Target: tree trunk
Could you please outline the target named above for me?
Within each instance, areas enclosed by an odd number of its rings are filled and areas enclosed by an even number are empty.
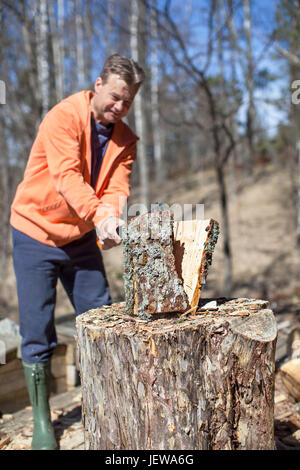
[[[225,177],[224,173],[225,171],[223,166],[218,164],[218,158],[216,158],[216,168],[217,178],[220,195],[219,194],[222,217],[222,224],[221,224],[223,236],[224,267],[224,280],[223,289],[226,296],[231,295],[232,283],[232,256],[230,244],[230,233],[228,207],[228,198]]]
[[[88,89],[93,84],[94,80],[92,70],[93,66],[92,49],[93,25],[93,18],[92,7],[90,2],[86,2],[85,5],[84,26],[85,38],[86,47],[85,58],[85,69]]]
[[[1,201],[0,205],[1,221],[1,240],[0,244],[1,262],[0,260],[1,273],[0,278],[3,278],[7,275],[6,270],[7,264],[9,257],[9,241],[10,227],[9,223],[11,198],[10,199],[11,186],[10,188],[9,167],[9,155],[7,145],[6,125],[7,113],[5,112],[6,94],[6,86],[5,81],[0,80],[0,179]],[[6,32],[3,15],[0,8],[0,63],[3,64],[4,51],[3,42],[3,37]],[[4,78],[3,74],[1,78]]]
[[[158,46],[158,28],[157,23],[156,0],[152,0],[151,7],[151,20],[150,20],[152,40],[151,53],[151,66],[150,70],[151,84],[151,114],[153,138],[153,150],[155,166],[155,176],[156,182],[160,184],[164,182],[166,177],[164,162],[162,158],[162,146],[161,125],[159,113],[159,75]]]
[[[77,67],[78,87],[80,90],[84,89],[85,81],[84,53],[83,29],[83,11],[82,4],[81,0],[76,0],[75,5],[75,13],[76,35],[76,61]]]
[[[35,96],[35,100],[40,99],[40,92],[38,83],[38,79],[36,71],[37,67],[36,62],[37,58],[34,46],[35,37],[33,41],[32,27],[31,26],[30,21],[26,16],[26,10],[24,6],[24,19],[22,23],[22,33],[24,40],[24,45],[25,53],[28,63],[28,67],[27,72],[28,80],[32,94]],[[30,2],[29,6],[30,10],[36,10],[36,6],[34,2]],[[36,122],[36,129],[38,125]]]
[[[246,163],[246,171],[248,175],[252,174],[253,167],[254,149],[254,142],[255,124],[256,114],[254,100],[254,68],[252,48],[251,29],[251,23],[250,0],[243,0],[244,6],[244,28],[246,40],[246,43],[247,71],[245,75],[249,101],[248,106],[247,113],[246,128],[246,132],[248,147],[249,154]]]
[[[113,52],[114,48],[113,35],[114,17],[116,5],[115,4],[115,0],[108,0],[107,5],[107,15],[105,23],[105,31],[104,40],[106,47],[106,55],[109,56],[114,53]]]
[[[149,205],[149,178],[148,174],[147,151],[146,143],[145,114],[144,103],[142,89],[137,94],[133,103],[135,122],[135,129],[140,141],[138,148],[138,157],[140,180],[139,182],[141,190],[141,202],[147,209]],[[130,44],[132,59],[139,63],[140,59],[139,43],[143,42],[145,38],[139,38],[139,31],[140,3],[136,0],[132,0],[131,5],[130,30]]]
[[[56,100],[61,101],[64,96],[64,43],[63,39],[64,19],[64,1],[58,0],[57,5],[57,22],[56,17],[55,5],[50,2],[49,7],[49,17],[51,32],[51,37],[53,53],[53,59],[55,70],[54,69]]]
[[[77,341],[82,388],[82,411],[86,450],[107,449],[148,450],[152,449],[177,450],[274,450],[274,389],[276,322],[272,311],[267,308],[267,302],[244,299],[227,300],[219,299],[214,301],[201,301],[196,314],[191,316],[178,314],[160,315],[150,322],[125,314],[125,302],[88,311],[77,317]]]
[[[66,86],[68,94],[71,94],[78,90],[77,63],[77,50],[76,27],[76,5],[74,0],[67,0],[66,5],[66,9],[68,12],[68,22],[66,26],[66,30],[65,34],[70,38],[67,44],[65,49],[65,53],[69,63],[66,69],[67,86]]]
[[[236,68],[236,55],[238,47],[238,43],[237,34],[235,29],[233,13],[233,5],[232,0],[227,0],[228,6],[227,23],[228,21],[228,35],[230,50],[231,87],[232,91],[232,95],[236,101],[236,95],[238,87]],[[238,161],[238,157],[239,153],[236,145],[233,150],[233,154],[229,161],[230,168],[229,172],[230,178],[230,184],[232,192],[233,197],[236,198],[237,194],[237,172],[236,170]],[[234,139],[237,144],[238,140],[238,106],[236,105],[236,111],[232,114],[231,119],[230,128]]]
[[[300,250],[300,139],[297,143],[298,161],[298,188],[297,209],[297,249]]]
[[[43,118],[48,111],[50,106],[50,98],[49,81],[50,73],[49,68],[48,45],[47,47],[48,33],[48,15],[47,4],[46,0],[41,0],[38,4],[38,13],[36,21],[37,41],[37,63],[38,77],[41,99],[41,115]]]
[[[1,242],[0,246],[1,252],[1,262],[0,260],[1,276],[2,280],[7,274],[6,269],[9,258],[9,245],[10,227],[9,220],[10,216],[11,194],[9,167],[9,158],[6,138],[4,113],[1,108],[0,117],[0,166],[1,170],[0,173],[1,177],[0,181],[1,189]]]

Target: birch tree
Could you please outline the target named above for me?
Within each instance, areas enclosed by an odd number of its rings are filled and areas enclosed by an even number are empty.
[[[231,82],[231,89],[234,95],[236,95],[238,89],[236,60],[237,54],[238,44],[238,40],[234,22],[234,17],[233,0],[227,0],[227,9],[228,13],[226,14],[228,30],[228,34],[230,50],[230,60]],[[232,120],[232,132],[235,140],[238,141],[237,118],[237,113],[235,113]],[[237,163],[237,156],[236,152],[237,150],[236,146],[233,152],[234,156],[234,162]]]
[[[77,50],[76,27],[76,5],[75,0],[66,0],[67,13],[67,23],[65,29],[65,36],[67,40],[66,47],[66,55],[68,58],[68,66],[66,72],[66,82],[67,94],[71,94],[78,91],[77,62]]]
[[[247,173],[250,174],[252,170],[254,154],[254,145],[255,123],[256,115],[255,111],[254,94],[254,67],[252,46],[251,25],[251,19],[250,0],[243,0],[244,10],[244,31],[246,39],[246,47],[245,52],[247,60],[247,71],[245,75],[248,95],[247,119],[246,122],[246,131],[248,147],[248,158],[246,164]]]
[[[85,56],[85,63],[86,79],[89,87],[93,81],[93,77],[91,76],[93,59],[92,56],[92,48],[93,26],[93,21],[91,7],[91,2],[85,2],[85,6],[84,25],[84,30],[86,47]]]
[[[113,20],[116,6],[115,1],[116,0],[108,0],[107,5],[107,15],[105,25],[105,32],[104,39],[106,46],[106,53],[108,56],[112,54],[113,50],[113,44],[112,37],[114,21]]]
[[[76,35],[76,60],[77,68],[76,66],[78,81],[77,85],[79,89],[84,89],[85,79],[84,56],[84,52],[83,29],[83,9],[82,0],[76,0],[75,5],[75,13]]]
[[[1,207],[1,247],[0,245],[1,253],[1,274],[4,273],[7,263],[8,258],[9,236],[10,197],[9,159],[6,140],[7,138],[6,134],[5,115],[5,99],[4,102],[0,101],[0,169]],[[4,54],[3,45],[5,41],[5,37],[6,29],[2,10],[0,7],[0,64],[3,64],[3,56]],[[2,79],[6,78],[1,73],[0,78]]]
[[[285,0],[281,0],[277,8],[275,36],[275,47],[278,52],[281,59],[281,64],[283,59],[284,72],[288,78],[291,97],[293,92],[293,83],[300,78],[300,44],[299,40],[300,30],[300,0],[295,0],[291,1]],[[285,151],[289,158],[289,163],[292,192],[292,198],[296,203],[298,207],[297,216],[297,246],[300,250],[300,141],[299,137],[300,115],[300,107],[291,98],[287,104],[288,108],[287,113],[289,120],[289,124],[283,133],[287,135],[279,135],[285,142]]]
[[[51,37],[53,53],[53,60],[55,71],[54,69],[55,85],[56,101],[61,101],[64,96],[64,79],[65,81],[64,72],[64,18],[64,0],[57,0],[57,4],[50,2],[49,5],[49,16],[51,32]],[[57,17],[56,19],[55,5],[57,9]]]
[[[142,89],[136,95],[133,106],[134,108],[134,115],[136,132],[140,139],[138,146],[138,159],[140,180],[139,182],[141,190],[141,202],[145,207],[149,208],[149,181],[148,174],[147,151],[146,144],[145,121],[145,113]],[[132,0],[131,3],[130,28],[130,43],[131,55],[134,61],[141,63],[140,59],[141,57],[139,46],[141,42],[139,34],[139,19],[141,3],[137,0]]]
[[[236,144],[232,152],[232,156],[229,161],[230,170],[229,174],[230,174],[232,193],[234,197],[236,197],[237,191],[237,176],[236,167],[238,160],[239,137],[237,125],[238,117],[238,112],[240,105],[240,96],[237,78],[237,61],[238,39],[235,27],[233,1],[231,0],[220,0],[220,14],[223,19],[225,31],[224,34],[227,39],[229,50],[229,57],[228,74],[230,78],[228,79],[229,83],[228,83],[231,105],[229,125],[233,138]],[[223,55],[221,55],[223,62],[222,68],[225,69]],[[223,44],[219,43],[219,48],[223,48]],[[245,153],[241,149],[241,154]]]
[[[48,112],[50,104],[50,90],[49,85],[50,79],[49,62],[47,40],[48,42],[48,17],[47,0],[37,0],[35,20],[36,36],[37,63],[38,79],[41,101],[41,112],[42,118]]]
[[[228,193],[225,178],[225,167],[234,148],[236,143],[228,123],[227,117],[219,103],[220,93],[219,89],[214,86],[214,82],[210,80],[207,71],[211,62],[213,51],[213,29],[215,26],[216,2],[212,0],[210,4],[210,18],[209,25],[210,29],[208,36],[207,52],[202,64],[197,63],[197,54],[195,57],[187,48],[187,41],[182,37],[180,29],[173,19],[170,9],[170,2],[167,2],[161,16],[161,28],[165,30],[164,47],[172,59],[176,69],[184,71],[189,80],[192,80],[196,89],[198,89],[199,95],[205,97],[208,115],[205,123],[201,123],[196,115],[194,120],[203,133],[210,137],[219,192],[219,196],[222,218],[222,224],[224,263],[224,291],[226,295],[230,295],[232,284],[232,257],[230,243],[230,232],[228,210]]]
[[[159,46],[158,40],[158,36],[156,0],[152,0],[151,4],[150,15],[151,19],[150,24],[152,38],[151,45],[151,66],[150,70],[151,92],[151,112],[153,136],[153,148],[155,167],[156,180],[159,184],[165,180],[165,167],[162,156],[162,145],[161,124],[159,112],[159,72],[158,68],[159,64],[158,50]]]

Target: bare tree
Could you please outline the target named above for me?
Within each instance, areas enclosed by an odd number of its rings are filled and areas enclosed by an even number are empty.
[[[248,146],[248,150],[249,154],[246,163],[247,172],[249,175],[252,171],[254,152],[254,145],[255,123],[256,116],[254,100],[254,68],[252,46],[251,21],[251,12],[250,8],[251,4],[251,0],[243,0],[244,10],[244,29],[246,40],[246,46],[245,52],[247,60],[247,72],[245,75],[248,94],[248,104],[247,115],[246,130]]]
[[[218,6],[216,14],[217,20],[217,52],[220,74],[220,79],[222,91],[222,97],[221,102],[227,116],[227,123],[235,143],[231,158],[229,160],[230,171],[229,172],[231,190],[234,197],[236,196],[237,188],[237,177],[236,166],[238,158],[237,153],[237,149],[240,138],[238,134],[237,123],[237,115],[240,104],[240,97],[238,91],[238,85],[236,75],[236,55],[238,47],[238,40],[234,23],[233,8],[233,4],[232,0],[218,0]],[[229,48],[229,64],[225,63],[224,54],[227,44]],[[226,71],[228,77],[226,80]]]
[[[299,251],[300,249],[300,139],[299,139],[296,146],[298,154],[298,188],[297,207],[297,247]]]
[[[93,46],[92,48],[93,28],[93,19],[92,15],[91,2],[85,2],[84,26],[84,30],[86,46],[85,57],[85,63],[86,79],[89,87],[94,79],[91,75],[92,71],[92,62],[93,64],[92,52]]]
[[[82,0],[76,0],[75,7],[75,13],[76,35],[76,66],[78,81],[78,85],[79,89],[84,89],[85,79],[84,56],[83,28],[83,9]]]
[[[66,0],[66,4],[68,9],[68,15],[65,22],[65,36],[67,39],[65,50],[67,56],[69,60],[68,66],[66,74],[66,88],[67,94],[71,94],[78,90],[77,62],[77,50],[76,27],[76,5],[75,0]]]
[[[158,40],[158,36],[156,0],[152,0],[150,13],[151,17],[150,25],[152,38],[151,45],[151,73],[150,77],[151,85],[151,112],[153,136],[153,149],[155,166],[156,182],[161,183],[165,178],[165,167],[162,156],[162,145],[161,124],[159,112],[159,81],[158,66],[159,68],[158,49],[159,45]]]
[[[276,50],[279,52],[279,56],[284,65],[286,76],[288,77],[291,96],[293,92],[293,83],[300,78],[300,44],[299,40],[300,28],[300,0],[282,0],[277,4],[276,26],[274,31],[275,45]],[[281,132],[281,137],[286,143],[286,153],[289,157],[289,163],[292,193],[292,198],[298,204],[297,227],[297,245],[300,250],[300,147],[299,136],[300,114],[299,105],[296,105],[291,98],[287,104],[288,107],[287,112],[289,120],[289,124],[285,129],[284,133]],[[297,170],[297,163],[298,165],[298,173]]]
[[[145,121],[145,110],[142,90],[140,90],[134,100],[134,105],[135,129],[140,139],[138,156],[140,180],[139,182],[141,190],[141,202],[145,207],[149,207],[149,181],[148,174],[147,151],[146,144]],[[130,39],[131,53],[132,57],[136,62],[141,63],[141,56],[139,46],[141,46],[141,42],[139,34],[139,27],[140,9],[141,5],[138,0],[132,0],[131,3],[130,32]]]
[[[5,104],[1,102],[0,107],[0,171],[1,179],[0,177],[1,199],[1,243],[0,247],[1,253],[1,259],[0,264],[1,268],[0,273],[4,273],[7,264],[9,252],[8,248],[9,246],[9,226],[10,204],[10,194],[9,161],[7,145],[7,141],[5,119]],[[4,35],[7,32],[4,24],[3,11],[0,7],[0,63],[3,63],[3,57],[4,53],[3,48],[3,44],[5,40]]]
[[[230,49],[230,58],[231,80],[231,88],[233,95],[238,94],[237,92],[238,86],[236,70],[236,60],[238,45],[238,40],[235,28],[234,21],[234,17],[233,0],[227,0],[228,12],[226,15],[227,20],[228,34]],[[235,141],[239,140],[238,139],[237,120],[237,113],[233,114],[231,123],[232,127],[232,131]],[[237,161],[237,156],[236,152],[237,150],[236,146],[233,152],[234,156],[234,163],[238,162]],[[238,97],[235,98],[238,99]]]
[[[230,127],[228,124],[228,116],[219,103],[220,95],[219,90],[215,88],[207,73],[211,60],[213,51],[212,40],[213,34],[212,30],[215,26],[216,2],[212,0],[210,4],[210,25],[209,40],[207,46],[207,53],[202,67],[197,64],[196,59],[191,52],[187,49],[186,42],[172,16],[170,9],[170,1],[166,2],[164,10],[161,14],[160,27],[160,31],[164,31],[165,35],[161,35],[165,49],[173,60],[175,67],[179,70],[183,70],[189,79],[193,81],[194,85],[205,97],[207,104],[207,111],[209,116],[206,120],[205,126],[197,117],[193,118],[201,131],[206,133],[211,139],[214,158],[214,165],[216,172],[222,217],[223,249],[224,253],[225,273],[224,288],[226,295],[230,295],[232,284],[232,258],[230,244],[230,236],[228,210],[228,199],[225,178],[225,166],[236,144]]]
[[[50,90],[49,81],[50,75],[49,66],[48,47],[47,43],[48,39],[48,17],[47,0],[37,0],[36,7],[35,25],[36,29],[37,59],[38,80],[41,99],[42,115],[43,116],[48,112],[50,105]]]
[[[115,9],[116,7],[115,0],[108,0],[107,11],[107,15],[105,25],[105,32],[104,39],[106,46],[106,53],[107,55],[111,55],[113,51],[113,44],[112,37],[114,22],[113,18],[114,18]]]
[[[64,0],[57,0],[56,6],[57,12],[57,16],[55,10],[55,3],[51,2],[49,4],[49,16],[51,32],[51,36],[53,55],[54,70],[55,84],[56,100],[59,101],[63,99],[64,95],[64,83],[65,79],[64,74],[64,12]]]

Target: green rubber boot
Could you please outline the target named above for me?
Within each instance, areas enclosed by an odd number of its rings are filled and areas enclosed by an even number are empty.
[[[50,368],[50,359],[49,361],[32,364],[25,363],[23,362],[24,371],[33,412],[34,426],[34,430],[31,449],[34,450],[53,450],[57,449],[57,443],[55,437],[54,430],[51,421],[51,417],[49,404],[50,388],[50,379],[51,375]]]

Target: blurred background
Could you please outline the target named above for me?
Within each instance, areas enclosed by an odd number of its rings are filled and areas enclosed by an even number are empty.
[[[12,199],[23,174],[33,140],[44,114],[61,99],[82,89],[92,89],[106,57],[115,52],[130,56],[141,64],[146,72],[147,78],[127,118],[127,122],[139,136],[138,155],[132,176],[132,192],[129,204],[137,202],[149,205],[159,200],[169,204],[204,204],[206,218],[212,217],[220,222],[221,233],[203,295],[207,297],[235,296],[268,299],[275,312],[300,315],[300,131],[300,0],[294,0],[145,0],[0,0],[0,229],[1,233],[0,246],[0,318],[8,317],[18,323],[18,312],[15,281],[12,267],[9,218]],[[114,302],[124,299],[122,272],[122,246],[103,253]],[[60,316],[73,310],[60,285],[56,315]]]

